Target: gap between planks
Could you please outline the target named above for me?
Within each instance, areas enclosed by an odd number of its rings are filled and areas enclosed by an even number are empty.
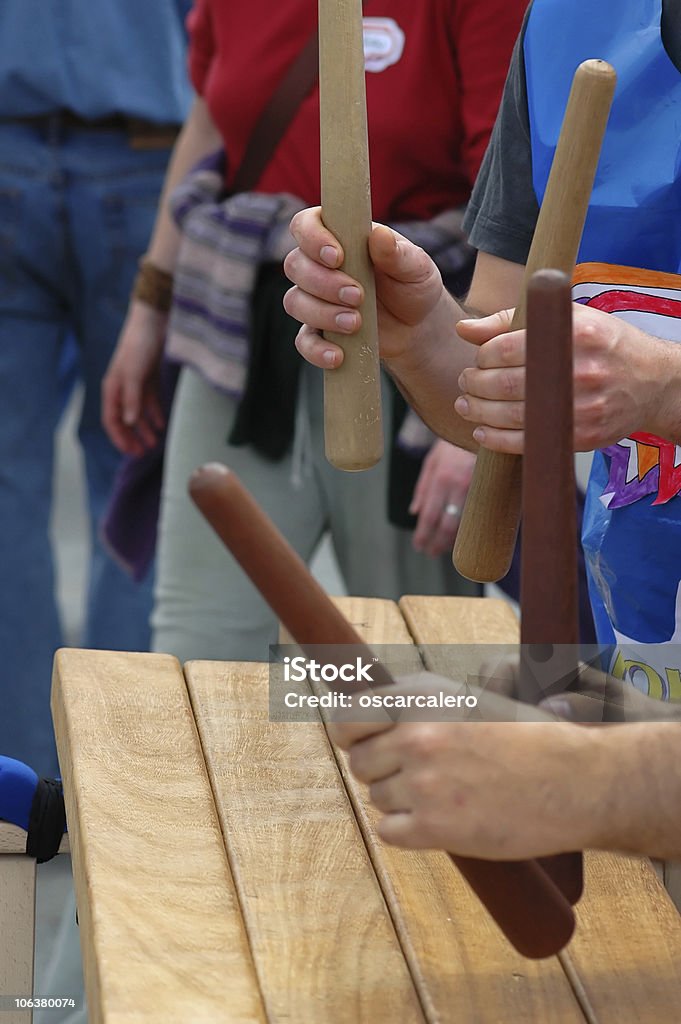
[[[557,958],[540,962],[527,961],[514,951],[489,918],[445,854],[432,851],[399,851],[380,842],[375,832],[378,815],[369,802],[367,791],[350,773],[346,756],[331,743],[340,771],[414,981],[430,1024],[440,1024],[451,1019],[526,1021],[575,1021],[599,1024],[586,1016]],[[517,619],[505,601],[485,599],[438,599],[406,598],[407,606],[414,614],[410,616],[392,602],[375,599],[337,598],[334,602],[370,646],[385,644],[414,645],[413,672],[426,668],[446,674],[440,651],[424,651],[417,624],[423,602],[436,601],[438,608],[454,614],[459,624],[459,636],[448,641],[467,645],[467,661],[471,656],[470,645],[483,642],[509,644],[517,634]],[[415,916],[409,900],[410,888],[405,882],[432,872],[432,886],[428,897],[436,910],[447,905],[452,917],[459,911],[458,927],[449,930],[439,951],[440,959],[443,950],[469,967],[454,997],[462,1001],[455,1006],[449,1002],[452,992],[425,973],[421,961],[427,962],[428,936],[413,934]],[[480,958],[488,955],[499,974],[478,978],[475,955],[469,956],[473,945]],[[443,644],[443,635],[426,642]],[[433,889],[445,894],[434,902]]]

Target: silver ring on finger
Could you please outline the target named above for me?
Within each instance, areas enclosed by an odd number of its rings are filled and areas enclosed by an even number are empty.
[[[447,503],[444,508],[444,514],[450,517],[459,519],[461,516],[461,508],[457,505],[453,503]]]

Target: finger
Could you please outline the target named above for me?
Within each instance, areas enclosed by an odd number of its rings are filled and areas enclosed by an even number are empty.
[[[125,455],[140,456],[144,454],[145,449],[134,431],[126,427],[122,424],[117,425],[109,425],[107,428],[107,434],[116,448]]]
[[[369,239],[369,251],[375,269],[398,282],[415,284],[424,283],[432,278],[434,263],[423,250],[398,233],[385,225],[375,224]]]
[[[321,218],[321,206],[297,212],[292,219],[290,226],[290,230],[298,245],[311,259],[330,267],[338,267],[343,263],[344,255],[342,247],[336,238],[324,225]]]
[[[472,367],[465,370],[461,373],[458,383],[462,394],[469,394],[482,399],[510,401],[523,401],[525,397],[525,372],[524,367],[510,367],[491,369],[480,369]]]
[[[392,731],[388,730],[355,743],[350,750],[350,766],[353,773],[359,781],[369,784],[390,776],[396,773],[401,767],[401,761],[392,738]]]
[[[436,531],[444,512],[449,489],[444,483],[440,484],[435,479],[424,497],[413,537],[413,547],[418,551],[423,551]]]
[[[333,741],[342,749],[349,750],[355,744],[394,728],[396,723],[388,715],[386,711],[381,708],[363,709],[347,709],[344,714],[341,709],[335,709],[333,721],[329,720],[328,725],[328,731]],[[361,713],[363,721],[353,721],[352,717],[357,718]]]
[[[105,378],[102,387],[102,423],[109,438],[116,448],[124,454],[133,455],[141,455],[144,450],[136,435],[134,430],[126,426],[122,421],[120,397],[120,393],[115,383],[110,379]]]
[[[146,451],[154,447],[158,442],[159,434],[158,430],[149,421],[146,416],[146,409],[136,422],[134,428],[138,439]]]
[[[486,426],[477,428],[473,433],[473,437],[480,446],[499,452],[518,455],[522,454],[524,445],[524,434],[522,430],[504,430]]]
[[[358,310],[327,302],[295,286],[284,295],[284,307],[287,313],[295,319],[314,328],[319,331],[328,331],[350,335],[357,332],[361,324],[361,315]]]
[[[298,286],[305,292],[329,303],[353,307],[359,306],[365,295],[360,284],[344,272],[327,268],[318,264],[299,249],[295,249],[287,256],[283,265],[285,274],[293,284]]]
[[[460,520],[460,516],[454,516],[444,512],[441,516],[436,530],[431,536],[425,547],[425,552],[429,557],[436,558],[448,551],[451,552],[458,531]]]
[[[523,401],[496,401],[478,398],[469,394],[464,394],[455,401],[455,409],[461,418],[485,427],[493,427],[508,430],[520,430],[524,427],[525,406]]]
[[[412,811],[402,811],[386,815],[378,822],[377,831],[380,838],[386,843],[404,848],[414,849],[423,848],[425,844],[415,826],[415,817]]]
[[[517,331],[497,336],[480,347],[477,354],[476,363],[478,368],[487,370],[491,369],[524,366],[526,361],[526,331]]]
[[[158,443],[159,432],[152,421],[149,412],[149,395],[143,395],[138,383],[123,385],[122,393],[121,418],[124,428],[128,431],[130,436],[134,436],[142,451],[146,451],[154,447]]]
[[[125,377],[122,382],[121,391],[121,414],[123,423],[128,427],[132,427],[136,425],[139,418],[141,410],[141,388],[138,382]]]
[[[417,481],[411,503],[408,511],[414,515],[418,513],[428,489],[433,470],[430,462],[426,456]]]
[[[499,335],[509,331],[515,309],[505,309],[489,316],[473,319],[461,319],[456,326],[457,332],[462,339],[472,344],[482,345]]]
[[[304,324],[296,338],[295,345],[301,356],[313,365],[323,369],[332,369],[341,365],[345,356],[341,347],[329,342],[315,329]]]
[[[408,812],[410,810],[408,797],[404,790],[404,778],[402,773],[397,773],[373,783],[369,786],[369,796],[372,803],[378,810],[388,814]]]

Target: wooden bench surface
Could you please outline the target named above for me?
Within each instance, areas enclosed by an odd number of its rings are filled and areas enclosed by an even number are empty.
[[[347,772],[344,755],[332,749],[322,724],[269,722],[267,665],[193,662],[182,672],[175,659],[156,655],[70,651],[59,652],[55,663],[53,710],[67,803],[91,1022],[292,1022],[298,1024],[461,1022],[480,1024],[563,1024],[642,1022],[677,1024],[681,1002],[681,920],[646,860],[588,854],[587,892],[579,908],[579,929],[566,958],[527,962],[509,946],[443,853],[399,851],[376,841],[374,812],[363,789]],[[401,604],[349,598],[338,603],[370,643],[437,643],[512,642],[518,637],[514,615],[501,601],[405,598]],[[423,649],[429,667],[443,672],[465,651]]]

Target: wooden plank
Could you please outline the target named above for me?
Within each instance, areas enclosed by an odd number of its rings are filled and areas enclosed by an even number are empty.
[[[267,665],[194,662],[184,668],[225,839],[269,1020],[311,1024],[376,1024],[395,1021],[423,1022],[419,1001],[321,724],[269,722]]]
[[[0,859],[0,1020],[5,1024],[29,1024],[32,1019],[31,1010],[12,1009],[11,998],[30,998],[33,994],[34,937],[35,905],[35,883],[36,867],[35,860],[19,854],[1,854]]]
[[[0,854],[13,853],[25,853],[26,848],[27,832],[21,828],[6,821],[0,821]],[[65,834],[60,844],[59,850],[59,854],[70,853],[69,836]]]
[[[7,821],[0,821],[0,855],[9,854],[25,854],[27,834],[25,830]]]
[[[477,675],[481,660],[486,660],[486,654],[481,652],[481,645],[500,645],[499,651],[512,650],[514,645],[519,643],[519,622],[511,606],[502,599],[485,598],[483,605],[480,598],[404,596],[398,604],[414,642],[428,649],[422,651],[424,662],[431,672],[460,679],[468,673]]]
[[[182,673],[175,659],[158,655],[62,650],[56,655],[52,702],[71,842],[90,1024],[185,1024],[264,1024],[265,1017]]]
[[[623,1021],[662,1024],[678,1024],[681,1014],[681,917],[646,858],[621,857],[605,853],[589,852],[585,858],[585,895],[577,907],[578,927],[568,951],[600,1024],[619,1024]]]
[[[681,912],[681,862],[677,861],[669,861],[664,864],[664,884],[671,899],[679,912]]]
[[[382,599],[370,599],[347,596],[332,599],[345,617],[363,637],[370,636],[378,638],[372,643],[388,668],[395,674],[406,674],[420,671],[424,666],[397,605],[393,601]],[[294,643],[286,629],[280,623],[279,630],[279,645],[289,645]]]
[[[571,963],[600,1024],[619,1024],[623,1021],[676,1024],[681,1004],[681,919],[657,878],[649,860],[642,858],[627,858],[607,853],[586,852],[585,861],[585,893],[578,907],[578,928],[569,949],[568,968]],[[431,645],[439,643],[455,644],[468,641],[472,632],[480,643],[513,641],[517,634],[517,623],[495,608],[488,629],[474,599],[436,599],[407,597],[400,604],[412,633],[422,647],[429,669],[441,671],[442,665]],[[457,648],[450,647],[447,653],[448,666],[456,672]],[[459,669],[467,667],[465,656]]]
[[[369,802],[366,788],[357,782],[349,772],[345,755],[337,751],[345,782],[397,928],[429,1021],[463,1021],[538,1024],[583,1021],[583,1016],[556,958],[538,963],[523,959],[506,941],[445,854],[431,851],[405,851],[381,843],[374,830],[379,816]],[[353,623],[368,644],[413,643],[412,634],[394,606],[386,608],[386,603],[369,599],[337,598],[334,602]],[[470,611],[465,600],[460,621],[470,623],[473,636],[486,635],[484,615],[489,614],[491,635],[507,641],[510,624],[518,622],[507,618],[505,603],[468,599],[476,607]],[[426,598],[404,598],[410,602],[431,601]]]

